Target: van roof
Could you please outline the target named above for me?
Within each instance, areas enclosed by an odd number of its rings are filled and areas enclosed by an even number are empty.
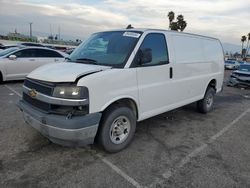
[[[139,32],[153,31],[173,33],[183,34],[196,36],[208,38],[216,40],[220,40],[217,38],[216,38],[208,36],[201,35],[192,33],[182,32],[175,31],[171,30],[158,29],[146,28],[133,28],[131,29],[124,29],[108,30],[111,31],[141,31]]]

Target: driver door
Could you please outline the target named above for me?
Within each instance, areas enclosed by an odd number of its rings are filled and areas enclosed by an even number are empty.
[[[150,33],[146,35],[140,47],[133,63],[137,63],[136,67],[137,71],[138,92],[140,104],[141,114],[141,119],[145,119],[151,117],[160,113],[164,112],[169,105],[173,103],[174,96],[174,92],[171,87],[172,85],[172,72],[171,63],[169,63],[169,59],[167,45],[165,35],[162,33]],[[138,62],[138,53],[145,51],[151,51],[152,55],[152,59],[148,62],[144,64]]]

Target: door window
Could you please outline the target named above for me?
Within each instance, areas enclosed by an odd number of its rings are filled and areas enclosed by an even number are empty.
[[[36,57],[45,58],[62,58],[62,55],[55,51],[44,49],[35,49],[35,51]]]
[[[31,58],[36,57],[35,54],[35,53],[34,49],[22,49],[24,50],[19,50],[19,51],[14,53],[13,55],[16,55],[16,57],[21,58]]]
[[[164,35],[159,33],[151,33],[146,36],[140,47],[134,60],[133,65],[140,66],[152,66],[166,64],[169,62],[166,40]],[[140,61],[140,56],[141,52],[145,52],[146,51],[151,51],[152,55],[152,59],[151,61],[144,64],[141,64]]]

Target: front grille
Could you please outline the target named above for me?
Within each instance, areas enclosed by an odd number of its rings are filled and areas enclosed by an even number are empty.
[[[238,76],[246,77],[250,77],[250,74],[237,73],[234,73]]]
[[[37,108],[42,110],[46,112],[49,112],[51,108],[50,104],[40,101],[31,97],[25,93],[23,93],[23,100],[28,103]]]
[[[36,99],[37,98],[32,98],[32,97],[25,93],[23,93],[23,100],[27,103],[41,111],[43,111],[45,113],[51,113],[61,115],[68,115],[70,114],[75,116],[84,115],[88,113],[89,109],[88,105],[79,107],[80,106],[67,106],[50,104]],[[39,81],[28,79],[27,78],[24,82],[24,86],[25,86],[30,89],[34,89],[38,92],[49,96],[52,96],[54,88],[56,87],[56,85],[52,83],[47,82]]]
[[[54,86],[51,84],[47,83],[43,83],[28,79],[25,79],[24,83],[24,87],[25,86],[31,89],[35,89],[38,92],[42,93],[46,95],[52,96]]]
[[[39,110],[40,110],[46,113],[51,113],[61,115],[67,115],[70,113],[75,116],[85,115],[88,113],[89,109],[89,107],[88,106],[84,106],[80,107],[83,109],[79,110],[77,106],[67,106],[55,105],[44,102],[31,97],[25,93],[23,93],[23,100]]]

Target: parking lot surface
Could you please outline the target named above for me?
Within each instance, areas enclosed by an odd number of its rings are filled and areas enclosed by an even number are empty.
[[[250,89],[224,87],[224,91],[216,96],[214,110],[208,114],[201,114],[197,112],[195,103],[160,115],[138,123],[134,140],[128,148],[116,154],[109,154],[104,152],[95,145],[84,148],[70,148],[57,145],[50,142],[31,127],[26,125],[16,104],[20,98],[22,91],[22,82],[8,82],[0,85],[0,183],[0,187],[160,187],[232,187],[250,187]],[[225,78],[230,74],[226,71]]]

